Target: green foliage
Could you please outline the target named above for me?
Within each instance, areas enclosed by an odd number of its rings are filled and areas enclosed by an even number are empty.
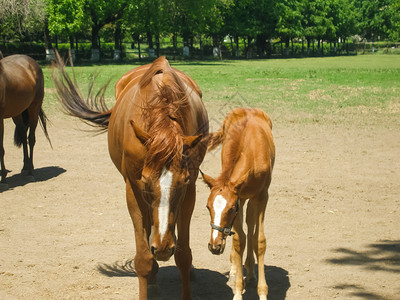
[[[49,17],[48,19],[50,32],[54,35],[72,35],[77,33],[83,28],[86,21],[87,22],[84,10],[85,0],[49,0],[47,9]]]
[[[311,43],[325,41],[334,42],[346,40],[355,36],[374,41],[390,40],[400,41],[400,0],[251,0],[173,0],[169,1],[153,0],[139,0],[135,1],[121,0],[0,0],[0,36],[3,40],[42,41],[44,35],[46,44],[49,40],[48,35],[42,34],[48,29],[53,37],[62,42],[69,41],[72,48],[77,40],[90,40],[93,48],[98,48],[100,39],[115,41],[115,48],[120,49],[122,41],[147,42],[149,47],[160,49],[159,39],[166,36],[171,38],[172,46],[177,53],[177,39],[181,37],[185,45],[193,46],[195,39],[209,37],[213,39],[213,46],[224,47],[223,41],[228,35],[234,38],[237,48],[229,51],[233,53],[238,50],[246,53],[256,49],[259,56],[271,55],[272,39],[283,41],[287,47],[294,41],[306,40],[308,49]],[[239,38],[247,40],[243,51],[238,44]]]

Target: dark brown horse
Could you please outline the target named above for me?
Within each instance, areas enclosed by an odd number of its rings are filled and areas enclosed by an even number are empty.
[[[201,99],[201,91],[195,82],[187,75],[171,67],[165,58],[161,57],[151,64],[136,68],[124,75],[115,85],[116,102],[112,109],[106,109],[103,96],[92,101],[85,101],[78,92],[76,82],[71,81],[59,60],[58,69],[61,73],[61,77],[55,74],[54,78],[59,96],[67,112],[108,132],[108,145],[111,159],[124,178],[128,208],[134,227],[136,246],[135,268],[139,281],[139,299],[147,299],[147,289],[150,284],[154,284],[158,267],[157,260],[166,261],[173,255],[181,275],[182,285],[182,299],[191,299],[190,286],[190,272],[192,260],[191,250],[189,246],[189,226],[195,202],[195,184],[199,169],[207,148],[208,124],[207,113]],[[175,227],[179,235],[175,238]]]
[[[219,177],[215,179],[203,173],[203,178],[211,190],[207,205],[211,218],[211,238],[209,244],[209,250],[214,254],[220,254],[224,251],[226,237],[233,234],[232,227],[237,234],[233,235],[232,248],[230,258],[232,266],[230,274],[235,278],[233,290],[235,300],[242,299],[243,285],[242,258],[246,244],[246,235],[243,230],[243,207],[247,199],[249,199],[246,213],[246,221],[248,229],[247,240],[247,257],[245,263],[247,274],[246,281],[250,282],[255,281],[255,263],[253,251],[257,258],[258,264],[258,294],[260,299],[266,300],[268,292],[264,270],[264,256],[266,248],[266,240],[263,227],[265,211],[268,200],[268,189],[270,184],[275,157],[275,148],[271,131],[272,127],[271,121],[266,113],[259,109],[246,109],[240,108],[234,110],[227,115],[221,128],[218,132],[211,134],[209,149],[213,149],[222,143],[221,157],[222,161],[222,171]]]
[[[16,126],[14,137],[14,141],[17,146],[23,146],[24,160],[22,171],[27,173],[29,176],[33,176],[33,150],[35,143],[35,132],[37,125],[39,119],[46,137],[50,142],[46,127],[46,117],[42,109],[42,105],[44,94],[44,80],[42,70],[35,60],[25,55],[11,55],[0,60],[0,149],[1,171],[1,183],[5,184],[6,180],[6,176],[8,172],[5,167],[4,160],[5,151],[3,146],[4,130],[4,119],[8,118],[12,118]],[[29,141],[29,154],[28,151],[28,139]],[[26,134],[29,128],[29,135]]]

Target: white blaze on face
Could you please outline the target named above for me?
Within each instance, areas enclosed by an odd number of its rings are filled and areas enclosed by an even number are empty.
[[[227,203],[226,199],[222,196],[221,195],[217,195],[214,200],[213,205],[214,210],[215,214],[214,217],[213,224],[217,226],[220,226],[221,217],[222,213],[225,208]],[[213,232],[213,237],[214,241],[216,239],[218,235],[218,231],[214,229]]]
[[[169,206],[170,195],[171,187],[173,176],[172,172],[164,168],[160,177],[160,186],[161,194],[160,203],[158,208],[159,230],[161,242],[163,239],[163,237],[167,229],[168,224]]]

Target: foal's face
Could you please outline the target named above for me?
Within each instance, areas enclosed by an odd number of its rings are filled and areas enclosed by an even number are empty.
[[[239,207],[238,206],[239,204],[237,196],[228,186],[219,187],[215,186],[211,188],[211,193],[208,199],[207,206],[210,214],[212,227],[211,236],[208,247],[211,252],[218,255],[223,253],[226,242],[226,237],[232,234],[231,229]]]
[[[143,190],[143,194],[147,203],[151,205],[152,211],[151,217],[152,221],[151,233],[149,239],[149,244],[151,252],[156,260],[165,261],[169,259],[174,254],[176,238],[175,235],[175,226],[181,202],[186,192],[187,182],[187,171],[183,169],[171,168],[164,167],[158,172],[145,168],[142,174]]]

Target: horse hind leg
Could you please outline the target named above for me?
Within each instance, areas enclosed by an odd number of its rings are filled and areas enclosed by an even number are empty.
[[[249,201],[246,212],[246,221],[248,229],[247,240],[247,254],[245,262],[246,274],[247,272],[246,280],[246,284],[250,286],[256,285],[257,281],[255,270],[255,262],[253,250],[253,241],[255,233],[254,230],[257,216],[256,216],[252,201]]]
[[[265,211],[268,200],[268,191],[263,192],[259,196],[254,199],[254,207],[255,219],[254,217],[255,225],[255,229],[253,241],[253,246],[254,252],[257,258],[258,268],[258,279],[257,290],[260,300],[267,300],[268,290],[268,286],[265,278],[264,259],[266,248],[266,239],[264,231],[264,223]]]
[[[35,134],[39,118],[40,107],[39,110],[35,109],[28,109],[29,117],[29,136],[28,134],[29,149],[30,171],[30,175],[34,176],[33,175],[32,173],[34,169],[33,158],[34,148],[36,141],[36,136]]]
[[[2,186],[6,187],[6,178],[8,171],[5,167],[4,158],[5,152],[3,143],[4,135],[4,123],[3,119],[1,119],[0,126],[0,156],[1,174],[1,179],[0,184],[1,188]]]
[[[31,159],[28,152],[27,133],[28,125],[27,110],[20,115],[13,117],[13,120],[16,126],[14,136],[14,142],[17,147],[23,147],[23,155],[24,155],[22,172],[23,174],[27,173],[29,175],[27,176],[32,176],[32,170],[33,168]]]

